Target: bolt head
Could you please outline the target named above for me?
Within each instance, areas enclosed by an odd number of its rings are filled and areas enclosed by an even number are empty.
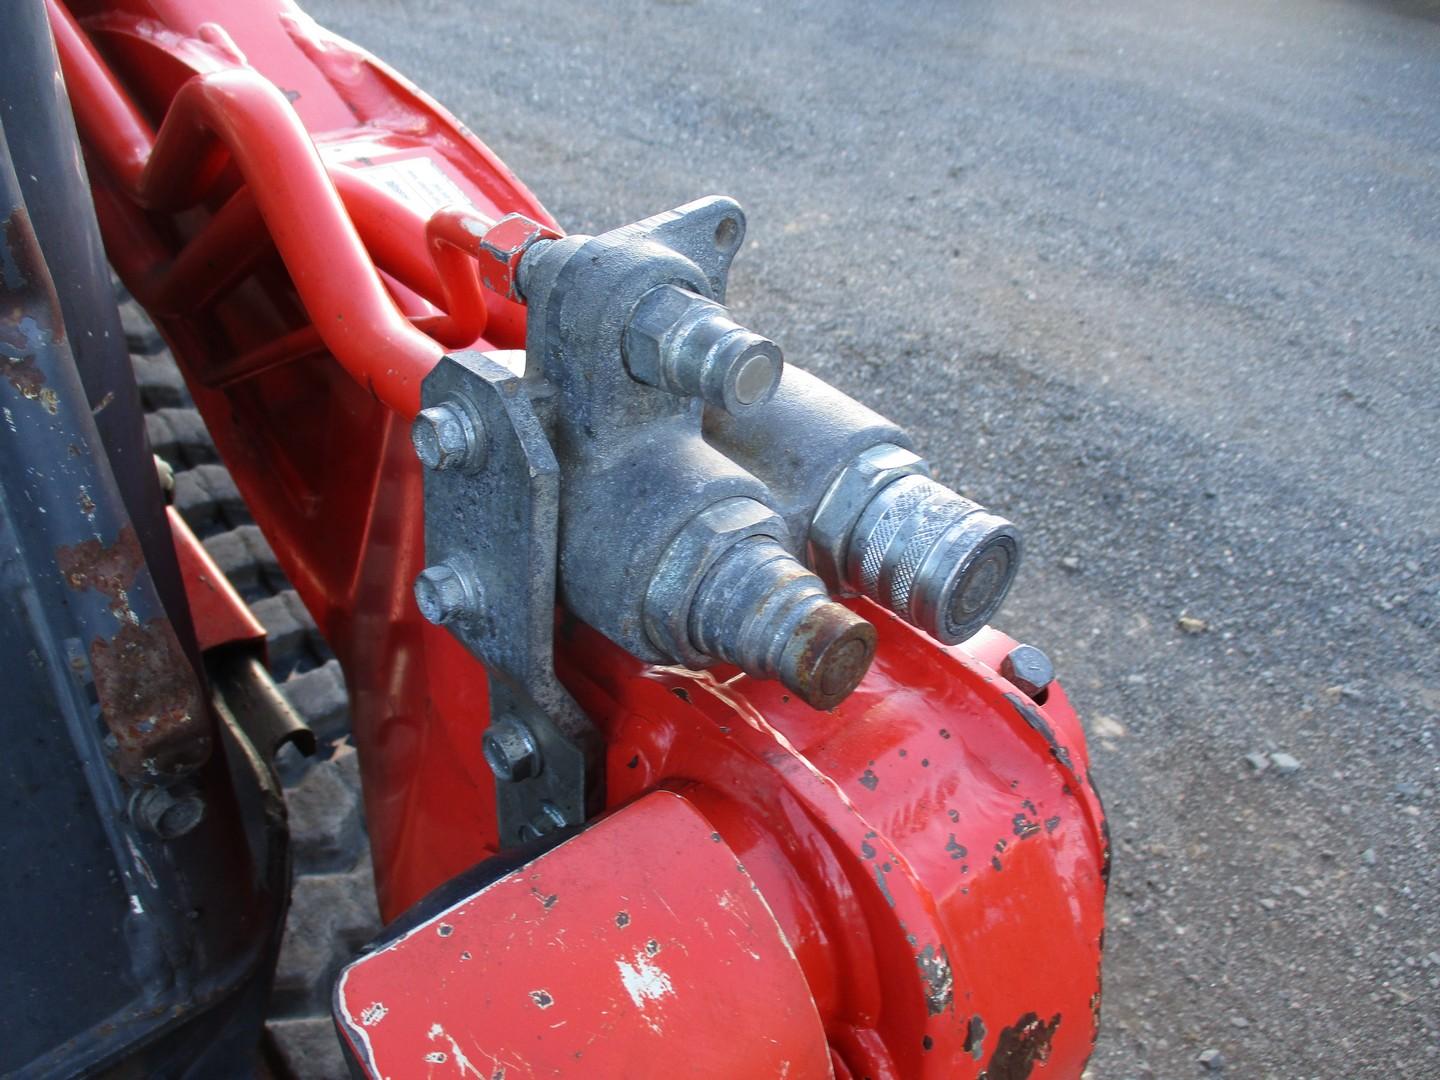
[[[192,792],[177,794],[163,788],[145,788],[135,793],[130,800],[130,814],[134,824],[164,840],[173,840],[190,832],[204,819],[205,805],[200,796]]]
[[[448,564],[441,564],[424,569],[415,581],[414,592],[417,605],[423,617],[432,624],[441,625],[471,613],[476,609],[475,586],[461,570]]]
[[[664,365],[664,357],[670,335],[687,315],[716,306],[698,295],[673,285],[663,285],[650,290],[636,305],[627,323],[623,341],[623,353],[626,369],[635,380],[649,386],[663,389],[667,387]]]
[[[1042,650],[1027,644],[1019,644],[1002,661],[1001,674],[1025,694],[1033,699],[1040,700],[1055,676],[1053,664]]]
[[[531,778],[539,773],[541,765],[539,749],[528,728],[512,717],[505,717],[493,724],[482,737],[482,749],[487,762],[497,778],[504,782],[515,782]]]
[[[477,467],[483,461],[482,431],[476,419],[470,416],[464,408],[454,404],[442,404],[424,409],[416,417],[412,425],[412,443],[417,456],[427,469],[436,470]]]

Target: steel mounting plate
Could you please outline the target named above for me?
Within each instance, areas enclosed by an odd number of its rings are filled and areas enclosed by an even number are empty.
[[[474,469],[426,470],[424,497],[427,566],[450,562],[464,565],[479,594],[474,611],[446,623],[451,632],[484,662],[490,675],[490,723],[516,722],[530,732],[540,761],[533,775],[514,780],[496,779],[500,843],[514,846],[560,826],[580,824],[601,805],[601,748],[592,724],[556,679],[553,663],[558,531],[559,467],[522,377],[525,354],[464,352],[445,356],[426,379],[422,391],[424,407],[450,403],[465,409],[480,422],[484,461]]]

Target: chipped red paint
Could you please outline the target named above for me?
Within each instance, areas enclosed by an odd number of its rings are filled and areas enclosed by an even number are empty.
[[[553,229],[545,210],[479,141],[400,76],[276,0],[72,0],[73,21],[51,0],[63,64],[90,156],[102,229],[119,274],[156,315],[243,495],[348,674],[382,911],[388,919],[495,850],[494,785],[477,736],[489,708],[484,670],[447,631],[422,622],[409,594],[423,555],[421,483],[405,423],[426,357],[483,324],[476,348],[523,347],[524,306],[487,289],[482,319],[447,247],[434,239],[515,213]],[[645,667],[584,626],[562,623],[556,644],[561,678],[606,737],[608,805],[627,829],[649,830],[656,789],[676,789],[745,867],[795,958],[766,965],[776,979],[797,966],[825,1039],[820,1056],[842,1077],[976,1077],[1013,1059],[1054,1078],[1078,1078],[1094,1038],[1108,838],[1080,727],[1058,683],[1038,706],[997,674],[1011,640],[993,631],[946,650],[869,603],[853,603],[880,633],[875,663],[857,691],[832,712],[815,712],[779,688],[720,669],[704,674]],[[604,822],[546,857],[609,871],[594,887],[650,894],[685,886],[683,855],[624,861]],[[507,1044],[527,1021],[532,1040],[573,1004],[553,986],[520,982],[511,1012],[486,1012]],[[449,1001],[437,968],[415,965],[394,992],[354,1006],[381,1031],[405,1004]],[[429,179],[473,208],[432,226],[435,212],[380,182],[386,171]],[[514,940],[540,939],[567,897],[547,883],[544,897],[506,903]],[[568,1075],[607,1075],[633,1060],[620,1039],[602,1041]],[[143,115],[207,123],[222,138],[174,135],[152,135]],[[712,1010],[675,1039],[743,1038]],[[579,978],[592,1030],[604,1021],[603,986]],[[722,967],[734,951],[695,939],[694,960]],[[530,959],[565,974],[565,950],[548,949]],[[454,1015],[491,1008],[472,995]],[[184,216],[142,209],[190,205]]]

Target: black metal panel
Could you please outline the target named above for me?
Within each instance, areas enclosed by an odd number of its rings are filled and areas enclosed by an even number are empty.
[[[177,561],[164,515],[162,495],[154,480],[151,451],[146,439],[143,412],[131,368],[69,103],[63,86],[42,0],[6,0],[0,11],[0,42],[4,42],[4,62],[0,64],[0,116],[10,134],[10,153],[30,220],[55,280],[64,284],[56,291],[74,362],[93,413],[100,439],[162,601],[180,639],[194,657],[192,633]]]
[[[20,142],[25,160],[78,177],[78,149],[63,101],[37,104],[19,129],[9,91],[57,83],[54,55],[38,1],[0,4],[0,36],[10,74],[0,86],[0,663],[6,679],[0,703],[0,977],[0,1074],[50,1078],[119,1068],[127,1075],[186,1076],[250,1075],[289,884],[283,808],[268,771],[234,726],[209,708],[202,682],[161,597],[141,532],[174,561],[148,451],[136,451],[129,420],[98,425],[95,405],[102,419],[134,389],[104,350],[85,346],[97,385],[83,383],[74,350],[115,317],[87,192],[67,182],[22,186],[10,150]],[[186,834],[166,841],[131,818],[132,798],[179,784],[204,801],[205,817]]]

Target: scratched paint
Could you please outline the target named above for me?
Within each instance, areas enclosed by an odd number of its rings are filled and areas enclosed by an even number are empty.
[[[647,1024],[656,1032],[660,1031],[659,1020],[649,1012],[649,1005],[675,993],[669,976],[660,968],[646,948],[634,952],[633,961],[618,958],[616,962],[622,985]]]

